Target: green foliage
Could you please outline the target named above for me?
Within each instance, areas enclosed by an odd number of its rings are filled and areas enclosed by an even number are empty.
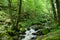
[[[0,0],[0,6],[8,6],[8,1],[6,0]]]
[[[46,34],[50,32],[50,30],[48,29],[43,29],[42,32],[44,34]]]
[[[42,31],[44,35],[46,35],[49,34],[50,31],[53,32],[55,34],[53,31],[56,31],[57,30],[60,29],[60,26],[58,25],[58,22],[55,22],[53,18],[53,15],[54,15],[52,9],[51,9],[51,3],[50,3],[50,0],[24,0],[22,1],[22,9],[20,14],[20,20],[19,20],[19,24],[18,25],[20,26],[18,27],[20,30],[19,32],[24,32],[25,31],[25,28],[27,28],[30,27],[32,24],[36,24],[36,23],[38,24],[38,23],[41,23],[39,24],[40,25],[42,26]],[[0,31],[1,33],[0,33],[0,36],[2,38],[6,36],[6,37],[9,37],[9,38],[7,38],[7,40],[13,40],[13,37],[7,33],[11,33],[11,34],[13,33],[14,34],[15,33],[16,36],[16,32],[14,30],[11,30],[14,27],[15,29],[16,21],[17,21],[18,12],[19,12],[19,0],[11,0],[11,12],[12,12],[12,19],[11,19],[11,15],[10,15],[11,13],[9,14],[9,7],[8,6],[10,5],[8,4],[8,0],[0,0]],[[50,37],[43,38],[43,40],[55,40],[56,39],[56,40],[59,40],[60,37],[58,35],[54,35]],[[46,27],[48,26],[49,28],[48,30]],[[39,36],[37,40],[40,40]],[[11,22],[13,20],[13,22]],[[55,36],[56,38],[54,38]],[[13,27],[12,27],[13,24]],[[49,30],[51,30],[49,31]],[[37,25],[38,26],[38,25]],[[35,27],[35,26],[34,26]],[[57,32],[56,32],[57,33]],[[48,35],[49,36],[49,35]]]

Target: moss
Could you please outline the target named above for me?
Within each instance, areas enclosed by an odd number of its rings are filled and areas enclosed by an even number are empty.
[[[58,31],[51,32],[45,35],[37,37],[37,39],[35,40],[60,40],[60,30],[56,30]]]
[[[47,37],[41,40],[60,40],[60,37],[57,35],[52,35],[54,36]]]

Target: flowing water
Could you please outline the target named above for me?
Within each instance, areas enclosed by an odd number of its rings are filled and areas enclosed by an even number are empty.
[[[38,32],[33,29],[31,27],[30,30],[26,30],[25,34],[26,33],[24,36],[26,37],[21,40],[32,40],[32,38],[36,38],[37,36],[38,35],[33,35],[33,33]]]

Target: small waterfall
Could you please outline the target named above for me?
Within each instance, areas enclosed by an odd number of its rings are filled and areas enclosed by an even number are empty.
[[[31,30],[26,30],[25,34],[26,33],[24,36],[26,37],[21,40],[31,40],[32,38],[36,38],[37,35],[34,35],[32,34],[38,32],[36,31],[32,28],[29,29]]]

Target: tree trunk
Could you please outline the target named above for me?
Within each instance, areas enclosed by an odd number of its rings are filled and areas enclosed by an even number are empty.
[[[17,37],[18,35],[18,39],[16,40],[19,40],[19,34],[20,36],[19,32],[20,30],[19,23],[21,18],[20,17],[21,12],[22,8],[22,0],[19,0],[19,9],[17,18],[16,27],[17,30],[16,30],[18,33]]]
[[[56,9],[54,3],[55,5],[54,0],[51,0],[51,3],[54,16],[54,20],[57,21]]]
[[[56,0],[56,6],[57,8],[58,20],[60,26],[60,4],[59,0]]]
[[[20,21],[20,17],[22,6],[22,0],[20,0],[19,5],[19,12],[18,13],[16,25],[17,29],[20,28],[18,26]]]
[[[12,31],[16,30],[14,31],[18,34],[15,35],[18,37],[13,39],[15,40],[19,40],[19,34],[20,36],[19,31],[20,31],[19,27],[20,17],[22,5],[22,0],[19,0],[19,9],[17,19],[18,20],[14,23],[13,19],[12,10],[11,6],[12,8],[11,4],[11,0],[8,0],[8,5],[10,18],[11,20],[12,25],[13,23],[12,28],[13,30]],[[16,22],[16,25],[13,24],[15,24]]]

